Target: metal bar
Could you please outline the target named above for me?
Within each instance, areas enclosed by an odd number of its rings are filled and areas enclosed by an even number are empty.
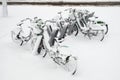
[[[84,5],[99,6],[119,6],[120,4],[120,2],[113,1],[111,2],[65,2],[59,1],[61,2],[8,2],[8,5],[49,5],[58,6],[65,5],[63,6],[67,5],[67,6],[71,5],[75,6]],[[1,1],[0,3],[1,5]]]
[[[8,16],[7,4],[7,0],[2,0],[3,11],[3,15],[4,17]]]

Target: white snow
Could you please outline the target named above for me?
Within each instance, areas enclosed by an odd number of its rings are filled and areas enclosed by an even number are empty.
[[[49,19],[55,16],[57,12],[61,11],[69,7],[65,6],[67,7],[49,6],[31,6],[25,5],[19,6],[15,5],[17,6],[8,6],[8,17],[2,17],[2,6],[0,6],[0,80],[120,80],[120,29],[119,31],[120,27],[119,25],[120,21],[120,7],[105,7],[85,6],[87,7],[79,6],[75,7],[77,8],[86,9],[90,11],[95,11],[95,15],[99,17],[99,18],[109,24],[109,31],[105,38],[102,42],[98,40],[94,39],[90,40],[89,39],[82,36],[81,35],[81,34],[76,37],[72,36],[67,37],[63,45],[70,46],[67,48],[63,50],[69,50],[67,51],[72,53],[70,54],[77,56],[78,58],[78,69],[77,73],[74,77],[68,72],[64,70],[54,63],[51,59],[47,58],[43,59],[40,55],[36,55],[32,54],[31,48],[27,45],[22,47],[12,42],[10,32],[16,25],[20,20],[25,18],[28,17],[32,18],[36,16],[37,16],[43,19]]]

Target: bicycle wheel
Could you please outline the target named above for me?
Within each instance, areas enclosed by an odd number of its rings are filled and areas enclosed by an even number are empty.
[[[16,36],[18,35],[13,31],[11,31],[11,37],[14,43],[15,42],[17,44],[21,44],[22,40]]]
[[[64,69],[69,72],[73,75],[76,73],[77,69],[77,59],[76,61],[75,57],[70,57],[69,61],[64,65],[63,66]]]

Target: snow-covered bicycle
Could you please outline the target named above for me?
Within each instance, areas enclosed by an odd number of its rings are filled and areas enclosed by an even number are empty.
[[[57,64],[66,70],[72,73],[73,76],[76,72],[77,68],[77,58],[71,55],[67,55],[60,51],[58,48],[60,48],[60,47],[59,43],[63,41],[62,40],[63,38],[61,37],[57,38],[58,32],[60,30],[52,28],[52,32],[50,29],[49,31],[50,27],[50,26],[46,24],[47,25],[43,25],[42,23],[36,25],[35,22],[35,18],[34,20],[27,18],[23,20],[22,20],[20,24],[18,24],[17,28],[11,32],[12,38],[15,41],[20,41],[20,46],[21,46],[29,42],[30,41],[31,41],[32,51],[34,54],[38,54],[42,55],[42,57],[46,58],[46,55],[50,55],[48,56]],[[27,21],[30,22],[31,25],[25,25]],[[48,37],[47,39],[45,38]],[[62,38],[62,39],[58,39],[61,38]],[[27,33],[27,37],[26,35]],[[47,28],[44,28],[45,27]],[[55,45],[56,44],[58,45]]]
[[[86,10],[82,10],[72,9],[71,8],[69,9],[64,10],[66,11],[60,12],[59,13],[60,18],[57,18],[60,20],[58,20],[59,22],[57,23],[65,22],[63,23],[68,23],[67,34],[70,35],[74,33],[72,32],[76,32],[75,36],[80,32],[86,36],[90,37],[88,38],[91,39],[91,37],[98,36],[101,34],[101,40],[100,38],[101,42],[104,38],[104,37],[108,32],[108,25],[104,22],[100,20],[96,19],[99,18],[94,16],[94,12],[90,13],[90,12]],[[64,12],[68,13],[67,17],[65,16],[66,17],[62,16],[66,13]],[[93,18],[95,19],[90,19]]]
[[[101,34],[101,36],[100,40],[102,41],[104,38],[104,37],[108,32],[108,25],[104,22],[100,20],[98,20],[98,18],[94,16],[94,12],[90,13],[89,11],[85,10],[69,9],[67,9],[62,12],[59,12],[57,18],[54,18],[50,20],[42,21],[43,20],[36,17],[33,19],[27,18],[20,21],[20,22],[15,29],[11,31],[11,36],[14,42],[15,42],[21,46],[26,44],[30,42],[32,49],[32,53],[36,54],[40,54],[44,58],[48,55],[53,61],[54,62],[61,67],[70,72],[71,72],[73,76],[76,73],[77,69],[77,58],[74,56],[70,54],[72,53],[67,52],[67,54],[66,54],[63,49],[63,53],[61,49],[66,47],[61,46],[61,44],[65,39],[67,36],[75,33],[75,36],[77,36],[80,31],[84,36],[88,36],[89,38],[90,39],[95,36],[95,37],[100,35],[98,34]],[[63,12],[68,12],[67,17],[65,16],[63,16],[67,14]]]

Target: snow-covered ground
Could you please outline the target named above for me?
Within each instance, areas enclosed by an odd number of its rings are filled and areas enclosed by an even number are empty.
[[[9,16],[7,17],[2,17],[2,6],[0,6],[0,80],[120,80],[120,29],[120,23],[120,7],[96,7],[88,6],[84,7],[80,6],[75,8],[84,9],[86,9],[90,11],[95,11],[95,15],[97,16],[107,23],[108,23],[109,27],[109,32],[106,36],[104,40],[102,42],[98,40],[93,39],[91,40],[80,35],[76,37],[72,36],[69,36],[63,44],[70,47],[65,49],[70,51],[72,55],[78,56],[78,69],[77,74],[73,76],[68,72],[64,70],[57,65],[49,59],[45,58],[44,59],[39,55],[35,55],[31,53],[31,49],[28,45],[21,47],[16,44],[12,42],[10,32],[16,25],[20,20],[25,18],[28,17],[32,18],[36,16],[37,16],[43,19],[49,19],[55,16],[58,11],[61,11],[69,7],[47,6],[28,6],[23,5],[25,6],[8,6],[8,10]]]

